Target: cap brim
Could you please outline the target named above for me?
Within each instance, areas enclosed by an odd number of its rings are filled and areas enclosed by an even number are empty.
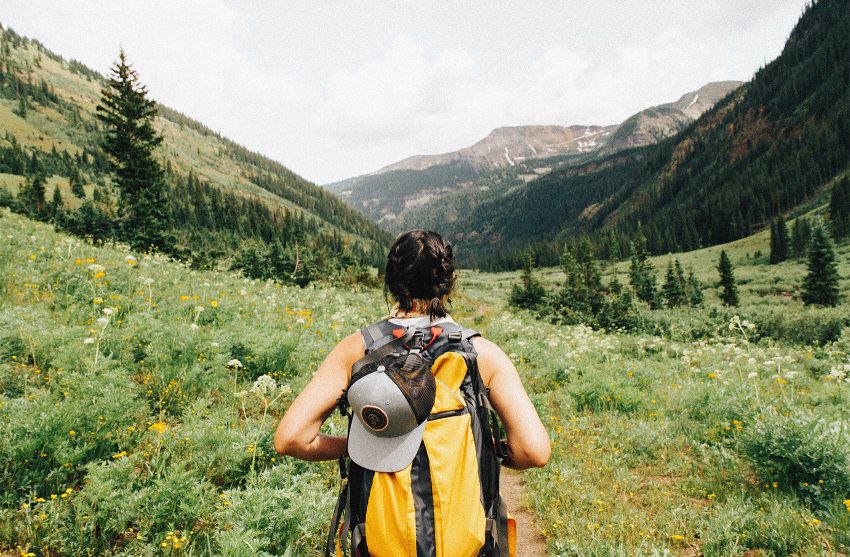
[[[368,431],[358,419],[353,419],[348,437],[348,452],[351,459],[360,466],[367,469],[382,472],[398,472],[411,464],[421,444],[427,420],[408,433],[399,436],[386,438],[378,437]]]

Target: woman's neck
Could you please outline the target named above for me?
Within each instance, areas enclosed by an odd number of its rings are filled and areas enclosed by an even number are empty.
[[[428,306],[427,304],[420,304],[414,303],[413,307],[408,312],[396,305],[390,312],[390,317],[395,318],[402,318],[423,317],[430,316],[427,310]]]

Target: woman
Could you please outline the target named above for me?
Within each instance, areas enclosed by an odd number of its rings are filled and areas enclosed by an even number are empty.
[[[385,288],[396,302],[388,319],[390,323],[405,327],[413,325],[420,329],[443,323],[454,323],[445,307],[455,282],[452,248],[438,233],[421,230],[412,230],[399,236],[390,249],[385,272]],[[275,448],[279,453],[305,460],[331,460],[347,454],[347,437],[320,434],[320,427],[335,408],[338,400],[350,383],[352,365],[363,357],[365,348],[363,335],[358,331],[345,338],[334,347],[304,390],[295,400],[279,424],[274,438]],[[478,370],[484,385],[489,388],[489,402],[501,419],[507,438],[507,455],[501,464],[518,470],[545,465],[551,453],[549,437],[523,387],[515,367],[499,346],[477,335],[470,340],[477,355]]]

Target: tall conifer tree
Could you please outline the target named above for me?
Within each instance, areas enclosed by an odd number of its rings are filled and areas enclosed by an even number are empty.
[[[720,257],[717,268],[720,276],[720,285],[722,289],[721,298],[722,302],[728,306],[737,306],[739,303],[737,288],[734,276],[734,272],[732,264],[725,250],[721,250]]]
[[[630,249],[631,257],[629,275],[630,283],[635,292],[636,296],[649,304],[651,308],[656,309],[659,307],[659,299],[656,283],[656,269],[648,259],[649,253],[647,246],[647,240],[643,233],[639,223],[634,241],[630,243]]]
[[[776,264],[786,260],[788,258],[789,246],[789,236],[786,222],[781,215],[772,222],[770,241],[770,264]]]
[[[833,306],[837,305],[839,300],[839,277],[833,244],[823,224],[816,223],[812,233],[811,242],[808,252],[808,273],[803,282],[802,289],[802,298],[804,303],[812,305]]]
[[[171,225],[164,172],[153,156],[153,152],[163,139],[152,126],[156,112],[155,102],[147,98],[147,90],[140,82],[138,75],[128,63],[125,53],[122,48],[117,62],[113,65],[106,87],[102,91],[101,102],[97,107],[97,116],[105,126],[103,148],[109,156],[116,183],[120,192],[119,207],[120,228],[122,237],[136,249],[144,250],[155,249],[168,252],[173,250],[174,240],[170,232]]]

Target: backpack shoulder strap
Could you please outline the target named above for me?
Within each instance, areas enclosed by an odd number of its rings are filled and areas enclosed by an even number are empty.
[[[389,322],[389,320],[384,320],[365,326],[360,329],[367,352],[372,350],[391,339],[393,330],[401,326]]]

